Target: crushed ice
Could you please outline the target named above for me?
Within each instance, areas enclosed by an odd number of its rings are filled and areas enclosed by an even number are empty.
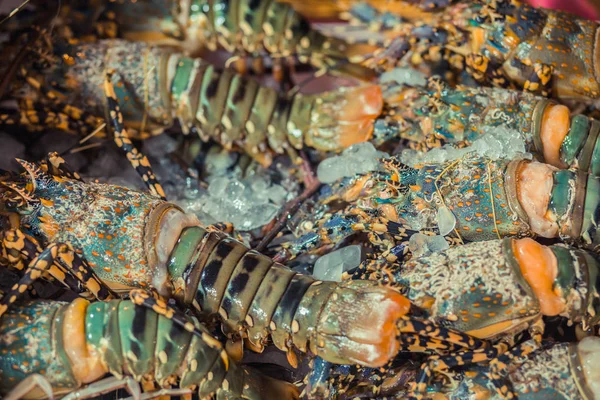
[[[411,166],[422,163],[442,163],[459,159],[464,157],[470,153],[476,153],[483,157],[487,157],[493,160],[502,159],[512,159],[518,157],[524,157],[531,158],[531,154],[527,153],[525,143],[518,131],[504,127],[491,127],[484,129],[484,134],[473,142],[470,146],[463,148],[457,148],[450,144],[424,152],[408,149],[404,150],[401,154],[401,161]]]
[[[330,281],[341,281],[343,273],[359,266],[362,260],[362,249],[360,245],[351,245],[324,255],[317,259],[314,265],[313,275],[316,279]]]
[[[402,85],[419,86],[426,86],[427,82],[427,77],[421,72],[411,68],[407,67],[399,67],[384,73],[380,77],[380,82],[383,83],[391,82],[395,82]]]
[[[196,213],[202,222],[206,223],[221,222],[231,222],[236,230],[247,231],[260,227],[270,222],[277,214],[288,198],[288,193],[283,186],[270,182],[267,176],[255,175],[249,178],[223,177],[216,177],[210,181],[207,192],[194,199],[182,200],[179,204],[187,211]]]
[[[355,175],[372,171],[379,169],[380,165],[380,159],[388,156],[388,154],[377,150],[370,142],[354,144],[345,150],[338,156],[334,156],[326,159],[319,164],[317,171],[317,175],[319,180],[324,183],[331,183],[345,177],[350,177]]]
[[[443,238],[445,237],[439,235],[431,236],[425,235],[420,233],[416,233],[410,237],[408,245],[413,257],[420,257],[430,255],[430,254],[443,251],[449,248],[449,243]]]

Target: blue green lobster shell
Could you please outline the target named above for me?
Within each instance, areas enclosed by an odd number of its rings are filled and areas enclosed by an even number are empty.
[[[597,346],[597,338],[591,337],[584,339],[585,344],[569,343],[556,343],[530,357],[522,364],[511,369],[507,378],[516,393],[519,399],[530,400],[553,399],[551,400],[587,399],[595,397],[592,387],[594,377],[591,372],[594,366],[584,363],[582,356],[582,348],[590,342]],[[445,394],[449,400],[482,398],[490,400],[500,398],[495,391],[485,373],[485,369],[481,368],[470,372],[453,392]]]
[[[429,317],[441,324],[479,337],[496,339],[503,336],[513,334],[528,327],[542,316],[541,303],[548,300],[539,297],[531,284],[532,280],[542,281],[544,277],[527,272],[527,266],[522,266],[516,257],[514,247],[515,239],[505,239],[470,243],[424,257],[413,258],[396,268],[392,268],[390,281],[400,286],[404,294],[415,304],[421,307]],[[600,320],[600,288],[597,281],[600,266],[597,256],[592,253],[559,245],[548,246],[557,262],[557,274],[551,283],[552,291],[559,294],[561,306],[560,314],[577,323],[581,322],[586,327],[597,325]]]
[[[168,388],[175,384],[182,388],[197,387],[199,396],[215,395],[219,398],[298,398],[294,385],[273,380],[232,363],[218,340],[214,338],[195,320],[188,320],[199,333],[192,333],[152,309],[135,305],[132,301],[116,300],[89,304],[86,300],[78,299],[70,303],[51,301],[33,301],[13,305],[3,317],[0,326],[0,382],[0,394],[7,395],[20,383],[26,381],[36,374],[50,384],[54,395],[62,396],[89,384],[90,390],[107,372],[119,378],[130,376],[139,382],[150,377],[162,388]],[[37,388],[26,394],[23,398],[39,398],[49,395]]]
[[[380,114],[383,104],[381,89],[376,85],[364,85],[352,88],[346,87],[315,95],[285,94],[228,70],[220,71],[215,67],[199,59],[193,59],[168,48],[121,40],[104,40],[91,43],[71,44],[58,40],[52,52],[56,62],[44,69],[31,68],[22,93],[14,91],[16,99],[47,103],[44,92],[40,93],[28,86],[32,80],[66,104],[72,119],[66,123],[61,120],[57,128],[80,134],[90,133],[100,127],[106,111],[106,95],[103,89],[106,71],[114,71],[116,100],[122,113],[128,134],[133,137],[143,138],[161,133],[178,119],[184,133],[196,132],[205,140],[211,138],[229,148],[235,147],[243,150],[266,166],[271,164],[274,153],[294,152],[306,146],[323,151],[339,151],[352,144],[368,140],[373,132],[373,120]],[[32,129],[45,129],[50,122],[29,109],[30,102],[20,102],[24,106],[18,121],[0,118],[1,123],[20,123]]]
[[[484,135],[497,129],[501,132],[511,131],[524,142],[526,151],[536,154],[540,160],[560,168],[573,167],[596,175],[600,175],[600,147],[598,143],[600,128],[599,122],[584,115],[571,116],[565,127],[566,134],[560,147],[556,160],[544,160],[545,148],[542,133],[545,123],[544,114],[558,103],[530,93],[499,88],[471,87],[462,86],[451,88],[440,80],[431,78],[426,88],[398,85],[392,86],[385,95],[386,99],[391,98],[400,98],[397,102],[390,101],[390,107],[397,111],[393,118],[401,118],[399,136],[418,144],[424,142],[426,148],[430,142],[437,144],[469,145]]]
[[[587,337],[580,343],[549,343],[541,350],[523,360],[514,360],[508,370],[508,374],[504,380],[510,385],[519,399],[534,400],[551,400],[592,399],[595,393],[592,388],[595,382],[594,367],[589,362],[589,355],[597,355],[598,337]],[[351,366],[337,366],[325,372],[320,371],[324,366],[327,370],[331,367],[319,362],[316,367],[320,372],[310,374],[312,391],[308,393],[308,398],[320,398],[324,396],[339,399],[374,399],[397,398],[406,396],[406,389],[416,372],[409,362],[384,370],[362,369]],[[451,375],[449,380],[430,384],[424,397],[428,399],[451,400],[467,399],[472,400],[498,400],[503,398],[495,390],[487,373],[489,368],[485,366],[477,366],[463,371],[461,375]]]
[[[391,252],[406,253],[406,244],[394,243],[419,231],[438,232],[459,242],[480,241],[510,237],[540,236],[561,239],[571,244],[595,250],[600,242],[596,221],[597,210],[600,205],[600,182],[598,177],[577,170],[559,170],[549,165],[521,158],[510,160],[496,160],[469,154],[461,158],[441,164],[418,164],[412,167],[400,163],[396,157],[382,160],[380,170],[343,179],[332,185],[331,189],[320,201],[319,219],[311,230],[302,234],[298,239],[285,244],[280,259],[296,256],[300,253],[336,244],[358,231],[368,231],[381,235],[393,235],[384,245]],[[541,188],[546,191],[538,209],[527,208],[530,199],[526,192],[534,192]],[[340,202],[347,205],[344,215],[333,215],[327,211],[330,205],[337,206]],[[528,178],[522,174],[530,168],[544,170],[543,176]],[[541,221],[549,227],[540,227]]]
[[[403,62],[414,63],[417,67],[421,64],[453,70],[461,73],[466,70],[467,74],[477,82],[486,86],[512,87],[546,95],[551,94],[559,98],[590,101],[600,96],[600,75],[597,65],[599,54],[598,50],[597,23],[560,11],[533,7],[517,0],[496,0],[474,1],[464,0],[440,9],[428,16],[422,15],[399,29],[403,33],[367,63],[385,69]],[[397,6],[397,10],[402,17],[403,8]]]
[[[95,16],[102,14],[99,23],[109,27],[114,24],[116,29],[103,29],[109,37],[117,32],[124,39],[174,46],[188,53],[197,54],[207,50],[214,51],[221,48],[239,57],[260,57],[269,56],[277,60],[295,56],[303,63],[308,63],[317,68],[325,68],[334,73],[342,73],[369,79],[374,75],[371,70],[350,61],[352,55],[358,54],[367,47],[351,43],[339,38],[326,36],[310,26],[309,22],[289,4],[273,0],[250,1],[246,0],[223,1],[219,0],[196,0],[192,1],[170,0],[113,1],[99,0],[92,2],[84,2],[78,10]]]
[[[386,362],[397,350],[394,322],[408,311],[408,301],[394,290],[380,287],[375,282],[357,281],[341,283],[320,281],[297,273],[220,232],[202,227],[195,217],[187,214],[173,204],[165,202],[150,195],[115,186],[81,181],[51,174],[38,165],[20,161],[28,173],[3,180],[3,211],[21,214],[20,227],[43,243],[69,243],[83,255],[99,278],[113,290],[122,294],[134,288],[154,289],[164,296],[176,298],[184,307],[194,307],[206,315],[220,315],[227,336],[247,338],[253,349],[261,351],[269,337],[277,347],[293,355],[293,348],[318,354],[336,363],[353,362],[378,365]],[[370,318],[360,318],[364,308],[371,309]],[[26,204],[13,203],[13,198],[23,196]]]

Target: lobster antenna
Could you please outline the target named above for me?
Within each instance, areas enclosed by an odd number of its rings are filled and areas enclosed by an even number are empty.
[[[56,21],[60,14],[60,11],[62,7],[62,0],[58,0],[58,5],[57,10],[55,16],[52,21],[49,32],[49,34],[52,34],[54,28],[56,23]],[[28,1],[30,0],[26,0]]]
[[[14,9],[4,18],[0,21],[0,25],[7,21],[7,20],[11,18],[15,15],[31,1],[32,0],[26,0]],[[60,0],[59,0],[59,4],[60,2]]]

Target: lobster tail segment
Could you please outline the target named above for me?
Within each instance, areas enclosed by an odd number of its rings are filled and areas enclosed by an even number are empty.
[[[347,281],[336,288],[323,308],[316,329],[316,338],[315,343],[320,356],[330,361],[342,364],[350,362],[357,363],[371,367],[380,367],[390,360],[398,351],[398,345],[396,328],[398,320],[409,311],[410,305],[408,299],[391,289],[379,286],[375,282],[367,281]]]
[[[370,139],[373,133],[375,120],[381,113],[383,109],[383,95],[380,87],[376,85],[365,85],[360,87],[343,88],[317,95],[311,115],[310,126],[306,136],[306,144],[319,150],[326,151],[333,151],[346,148],[353,144],[364,142]]]

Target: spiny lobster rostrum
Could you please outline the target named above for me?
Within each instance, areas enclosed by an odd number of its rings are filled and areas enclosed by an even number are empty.
[[[30,301],[13,304],[0,320],[0,392],[5,399],[31,399],[60,397],[64,399],[97,398],[100,394],[126,388],[134,399],[148,399],[168,395],[190,395],[195,387],[201,399],[213,395],[220,399],[298,399],[298,391],[294,385],[265,377],[248,368],[238,366],[230,360],[221,343],[196,321],[155,300],[145,306],[143,292],[132,296],[139,301],[119,300],[91,303],[80,298],[70,303],[55,301]],[[138,382],[143,384],[145,392],[143,398]],[[154,392],[154,381],[162,388]],[[112,376],[103,378],[109,372]]]
[[[236,147],[244,150],[264,165],[270,165],[274,153],[292,152],[307,146],[323,151],[338,151],[354,143],[368,140],[373,132],[373,121],[381,112],[383,105],[381,89],[375,85],[367,85],[351,88],[342,88],[316,95],[284,94],[227,70],[220,72],[215,67],[198,59],[192,59],[164,47],[154,47],[141,42],[128,42],[121,40],[108,40],[88,44],[70,45],[65,43],[54,46],[54,63],[42,68],[24,67],[23,91],[12,90],[20,101],[21,110],[19,116],[3,115],[0,121],[6,124],[22,124],[33,129],[46,129],[50,126],[82,134],[92,132],[100,126],[106,110],[106,100],[103,84],[107,71],[112,71],[115,78],[115,99],[123,114],[129,136],[142,138],[162,132],[173,124],[174,119],[178,119],[184,132],[197,132],[204,139],[212,138],[226,147]]]
[[[476,81],[484,85],[510,86],[545,95],[552,95],[561,99],[592,100],[600,96],[600,72],[598,62],[600,56],[597,36],[598,24],[564,12],[533,7],[515,0],[496,0],[458,2],[433,13],[426,22],[420,23],[418,18],[399,29],[403,32],[370,60],[366,64],[386,69],[404,61],[419,66],[423,61],[434,68],[451,69],[459,72],[466,71]]]

